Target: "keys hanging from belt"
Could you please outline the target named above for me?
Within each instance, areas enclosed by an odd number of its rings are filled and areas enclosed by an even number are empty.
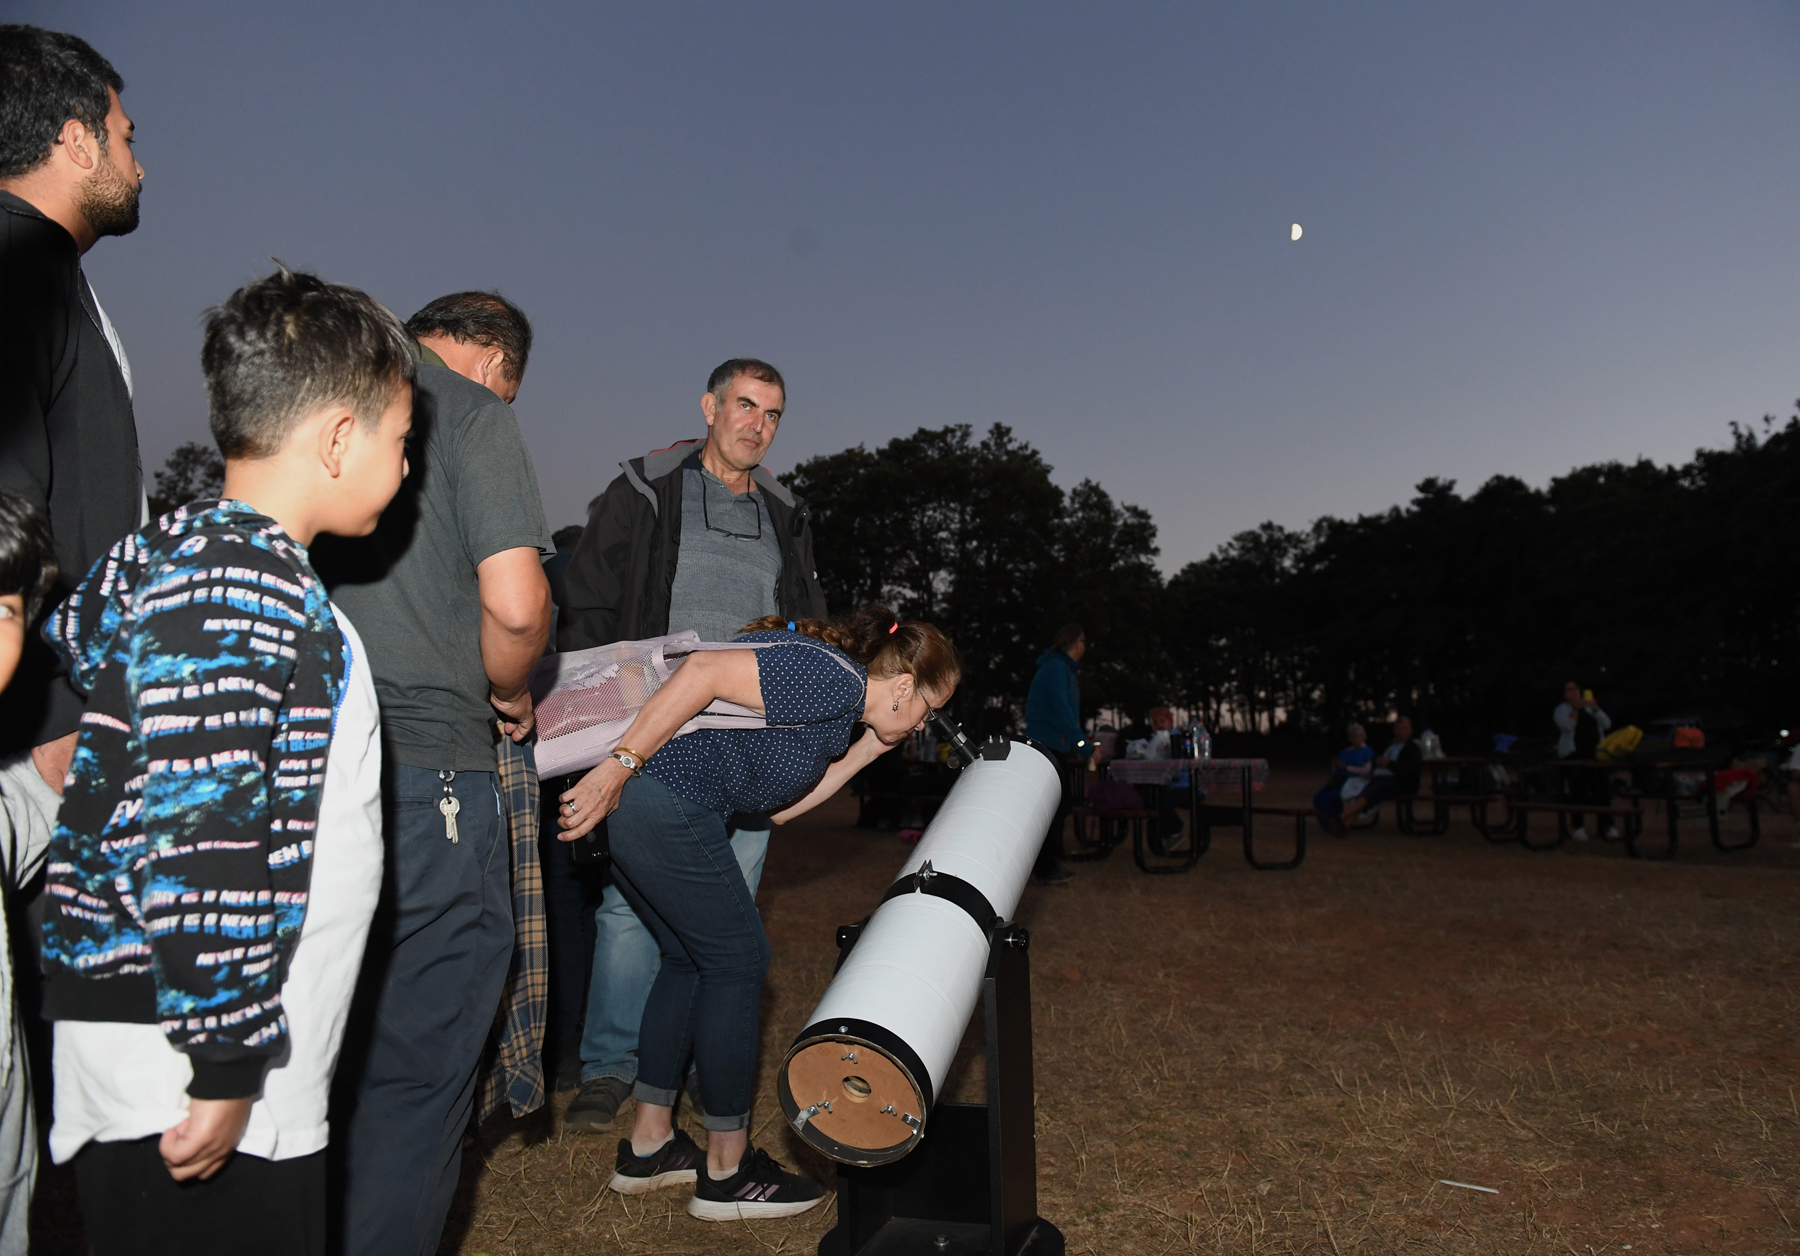
[[[456,774],[454,771],[440,771],[438,774],[444,785],[444,797],[438,802],[438,807],[445,820],[447,840],[454,845],[459,841],[458,827],[456,817],[460,810],[460,802],[455,796],[452,790],[452,783]]]

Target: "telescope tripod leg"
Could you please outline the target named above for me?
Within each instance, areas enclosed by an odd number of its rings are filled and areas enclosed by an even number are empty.
[[[821,1256],[1065,1256],[1064,1236],[1054,1226],[1037,1216],[1034,1111],[1028,934],[1014,925],[1001,925],[993,931],[983,990],[988,1102],[984,1105],[937,1103],[929,1115],[925,1135],[915,1150],[899,1161],[872,1168],[838,1166],[838,1225],[820,1240]]]

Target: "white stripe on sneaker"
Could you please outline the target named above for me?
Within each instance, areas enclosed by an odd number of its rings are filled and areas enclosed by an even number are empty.
[[[696,1196],[690,1199],[686,1209],[689,1215],[703,1221],[735,1221],[787,1217],[806,1212],[824,1202],[830,1196],[826,1194],[813,1199],[778,1203],[753,1203],[739,1200],[721,1201],[704,1200]]]

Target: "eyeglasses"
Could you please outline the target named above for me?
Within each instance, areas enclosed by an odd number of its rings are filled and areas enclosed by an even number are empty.
[[[754,533],[741,532],[711,524],[708,501],[711,495],[710,486],[703,477],[702,492],[703,520],[706,530],[720,533],[735,539],[758,540],[762,539],[762,518],[760,504],[755,496],[748,494],[741,498],[734,496],[733,505],[738,508],[747,500],[752,507],[755,515],[756,529]]]

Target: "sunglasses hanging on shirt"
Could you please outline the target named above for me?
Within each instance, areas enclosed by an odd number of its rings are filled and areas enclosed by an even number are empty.
[[[737,539],[753,541],[762,539],[762,513],[758,499],[750,493],[740,497],[732,495],[732,509],[741,518],[742,509],[746,504],[752,509],[755,528],[754,532],[739,531],[732,528],[713,524],[710,518],[709,500],[712,495],[712,485],[703,477],[703,490],[702,494],[703,520],[706,530],[719,533]],[[747,526],[751,521],[742,519],[742,525]],[[731,516],[725,516],[729,522]]]

